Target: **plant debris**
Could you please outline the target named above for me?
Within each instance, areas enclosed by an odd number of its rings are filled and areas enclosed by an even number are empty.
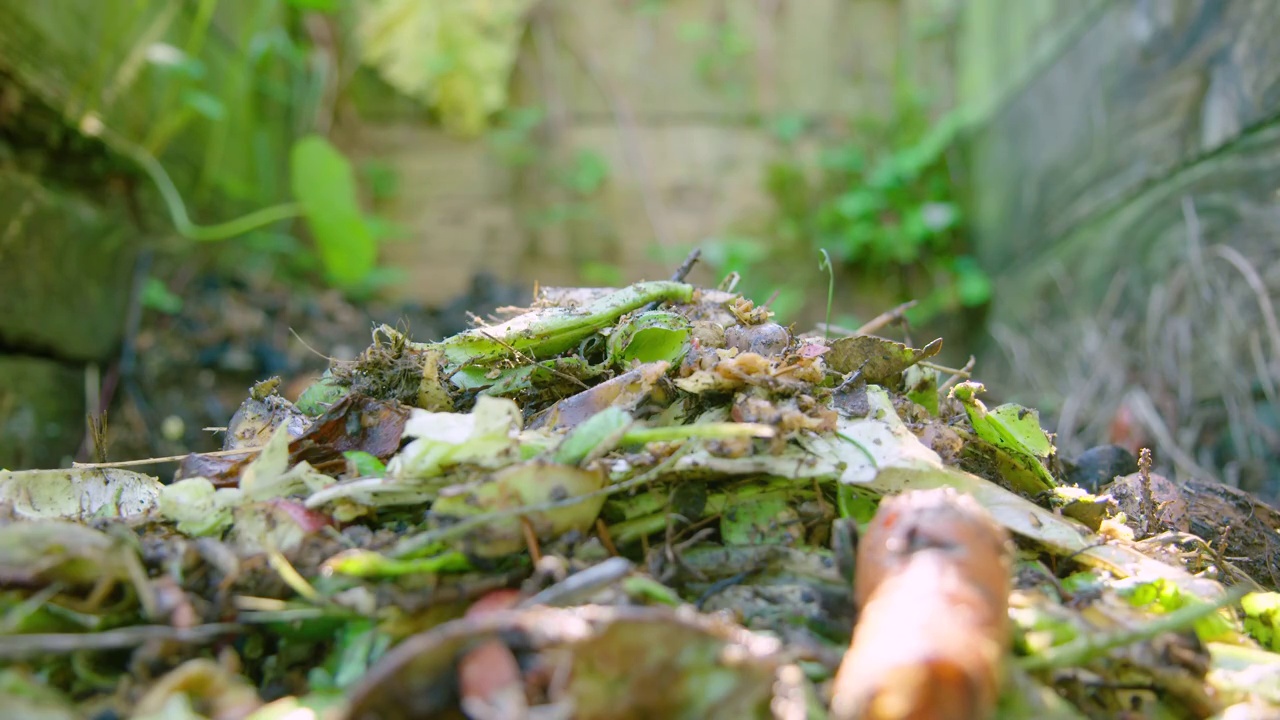
[[[27,717],[364,720],[428,717],[505,718],[781,718],[1270,717],[1280,713],[1280,589],[1275,576],[1278,514],[1244,494],[1201,479],[1169,478],[1110,450],[1066,461],[1029,407],[983,405],[981,384],[928,363],[942,341],[917,348],[863,332],[840,338],[779,326],[764,305],[674,280],[605,288],[544,288],[530,308],[435,342],[419,342],[384,324],[356,360],[338,363],[291,403],[272,379],[255,385],[229,423],[223,452],[188,455],[169,482],[114,466],[0,473],[0,702]]]

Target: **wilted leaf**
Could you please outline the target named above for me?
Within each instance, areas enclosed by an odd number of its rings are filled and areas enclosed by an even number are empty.
[[[305,461],[323,472],[335,473],[345,468],[344,452],[361,451],[382,459],[388,458],[399,449],[405,425],[411,409],[394,401],[356,394],[349,394],[330,407],[314,421],[304,434],[289,444],[289,460],[291,464]]]
[[[602,488],[604,480],[603,472],[538,461],[533,461],[505,467],[481,482],[445,489],[432,507],[431,515],[437,519],[454,519],[512,509],[583,495]],[[570,530],[585,530],[593,524],[604,501],[602,496],[554,510],[531,512],[523,516],[533,527],[540,540],[550,540]],[[519,551],[525,547],[520,522],[514,518],[493,522],[468,537],[468,551],[483,557],[495,557]]]
[[[623,620],[609,625],[576,644],[568,655],[573,659],[567,696],[573,698],[575,717],[584,720],[603,720],[622,716],[720,720],[770,717],[775,658],[762,642],[756,652],[736,652],[734,663],[724,663],[726,639],[673,622],[630,622]]]
[[[26,668],[7,668],[0,671],[0,705],[10,718],[21,718],[25,720],[80,720],[85,716],[71,701],[49,686],[37,674]]]
[[[73,468],[61,470],[0,471],[0,502],[10,504],[16,516],[28,518],[56,518],[85,521],[98,517],[123,517],[145,513],[155,506],[162,486],[155,477],[117,468]]]
[[[604,365],[592,366],[578,356],[546,360],[501,370],[494,377],[492,371],[481,367],[470,368],[453,377],[454,383],[464,390],[482,388],[484,394],[500,397],[530,397],[555,399],[578,392],[587,385],[587,381],[598,377],[608,371]]]
[[[32,586],[60,582],[70,585],[89,585],[108,578],[123,579],[129,576],[123,553],[133,552],[106,534],[75,522],[56,520],[37,520],[0,525],[0,585]]]
[[[246,500],[259,501],[316,491],[332,483],[332,479],[316,471],[305,461],[290,467],[290,436],[286,427],[280,426],[258,455],[245,469],[240,481],[240,488]]]
[[[291,437],[299,437],[305,432],[311,421],[305,414],[281,396],[272,394],[260,399],[251,395],[241,405],[229,421],[222,449],[227,450],[262,447],[266,443],[277,427],[286,426]]]
[[[831,343],[831,350],[823,357],[831,369],[844,374],[860,371],[867,383],[882,384],[892,379],[909,367],[924,359],[934,356],[942,349],[942,338],[934,340],[921,349],[914,349],[900,343],[869,335],[842,338]]]
[[[450,411],[454,409],[452,397],[445,385],[447,381],[440,372],[443,354],[439,349],[434,347],[424,350],[421,359],[423,370],[417,400],[417,407],[430,411]]]
[[[630,411],[646,400],[669,367],[668,362],[658,361],[636,367],[612,379],[557,402],[530,424],[532,429],[543,428],[555,430],[574,427],[610,407]]]
[[[243,492],[237,488],[216,488],[209,479],[201,477],[193,477],[180,480],[164,487],[159,498],[159,508],[163,517],[175,523],[180,532],[193,536],[219,536],[231,525],[233,508],[244,501]]]
[[[308,509],[300,503],[292,500],[277,499],[268,501],[240,504],[233,509],[233,524],[228,538],[242,554],[248,555],[268,551],[291,552],[300,546],[306,538],[319,532],[333,523],[327,514]]]
[[[481,396],[471,413],[435,413],[414,409],[404,426],[403,435],[414,439],[388,464],[388,473],[398,477],[428,478],[439,475],[445,466],[468,462],[481,467],[497,467],[508,463],[516,449],[515,435],[519,432],[522,422],[519,408],[510,400]]]
[[[443,715],[449,708],[448,694],[456,687],[456,659],[461,651],[491,638],[518,637],[553,666],[570,668],[562,697],[572,703],[574,719],[593,720],[622,717],[723,720],[772,716],[769,709],[782,659],[779,641],[702,615],[666,608],[589,606],[567,609],[539,606],[457,619],[410,638],[391,650],[351,692],[348,718],[378,717],[393,720]]]

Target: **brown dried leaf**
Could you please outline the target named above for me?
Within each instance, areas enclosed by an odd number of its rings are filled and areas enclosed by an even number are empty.
[[[920,349],[913,349],[903,344],[874,336],[864,335],[838,339],[831,344],[831,351],[824,356],[829,368],[844,374],[861,371],[864,379],[870,384],[881,384],[893,378],[909,367],[924,359],[934,356],[942,349],[942,338],[936,339]]]

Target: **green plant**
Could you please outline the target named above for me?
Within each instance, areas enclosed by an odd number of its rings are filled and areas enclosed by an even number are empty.
[[[385,220],[361,210],[355,174],[348,159],[319,135],[305,134],[306,119],[293,124],[294,131],[268,140],[270,125],[266,118],[279,111],[297,113],[300,118],[312,118],[319,101],[320,76],[305,40],[292,34],[281,24],[300,11],[331,11],[336,4],[325,0],[290,0],[287,10],[237,8],[228,12],[243,14],[244,48],[229,61],[209,57],[208,36],[218,0],[200,0],[180,47],[158,42],[146,47],[145,57],[161,93],[160,113],[144,138],[136,141],[91,114],[81,122],[82,133],[95,136],[136,163],[156,188],[177,235],[196,242],[216,242],[235,238],[250,261],[238,260],[235,267],[298,279],[321,275],[327,283],[351,293],[363,293],[386,281],[386,273],[376,267],[378,243],[396,232]],[[177,138],[191,139],[193,132],[205,139],[205,161],[195,173],[181,173],[176,183],[166,166],[178,167],[193,154],[173,150]],[[255,209],[233,220],[211,225],[196,224],[188,213],[188,207],[234,204]],[[394,173],[384,165],[369,163],[363,177],[375,203],[396,194]],[[286,220],[305,219],[312,241],[309,245],[295,236]],[[224,153],[227,148],[252,146],[257,152]]]
[[[377,256],[376,240],[358,204],[354,175],[350,162],[325,139],[317,135],[310,135],[295,142],[291,154],[292,190],[307,217],[328,280],[341,287],[354,288],[366,281],[376,264]]]
[[[727,17],[719,17],[710,22],[686,22],[679,27],[680,39],[700,49],[694,64],[698,79],[707,86],[717,88],[727,95],[736,98],[744,96],[748,90],[749,82],[745,73],[749,65],[746,58],[753,50],[752,38]]]
[[[603,285],[620,284],[627,275],[620,266],[608,260],[606,252],[601,251],[601,237],[608,234],[606,213],[601,211],[600,202],[613,171],[607,159],[599,152],[590,148],[580,148],[569,155],[547,145],[544,136],[546,112],[538,107],[511,107],[503,111],[487,135],[488,145],[495,158],[514,170],[527,172],[532,181],[522,196],[531,201],[522,213],[522,220],[534,231],[562,231],[570,235],[573,258],[583,281]]]
[[[965,123],[965,114],[955,110],[933,123],[919,95],[905,94],[893,119],[886,123],[853,122],[854,131],[821,149],[814,169],[794,159],[799,153],[786,153],[786,159],[772,164],[766,169],[766,189],[777,211],[768,229],[782,247],[828,247],[835,261],[857,278],[874,278],[892,283],[900,299],[918,299],[920,304],[909,313],[910,320],[921,323],[940,313],[984,304],[990,296],[990,281],[967,251],[962,217],[946,155]],[[775,131],[783,144],[792,144],[802,133],[794,119],[775,123]]]

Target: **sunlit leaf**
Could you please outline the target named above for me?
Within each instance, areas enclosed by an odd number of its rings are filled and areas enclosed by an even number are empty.
[[[875,384],[885,383],[920,361],[937,354],[942,348],[942,339],[936,339],[920,349],[914,349],[900,343],[869,335],[840,338],[831,343],[831,351],[824,357],[830,368],[841,373],[861,372],[866,382]]]
[[[506,106],[510,73],[515,61],[527,11],[533,0],[489,0],[480,3],[469,0],[364,0],[358,4],[359,16],[357,31],[362,62],[374,68],[390,86],[436,110],[446,128],[463,136],[474,136],[487,128],[489,116]]]
[[[681,315],[669,312],[653,311],[641,314],[618,326],[610,336],[608,345],[610,358],[615,365],[625,368],[636,362],[647,363],[657,361],[664,361],[677,366],[688,351],[690,344],[690,322]]]
[[[299,140],[294,144],[291,155],[291,178],[292,192],[301,205],[329,280],[342,287],[352,288],[363,282],[375,267],[377,256],[376,242],[359,206],[354,173],[349,161],[325,139],[317,135],[310,135]]]

